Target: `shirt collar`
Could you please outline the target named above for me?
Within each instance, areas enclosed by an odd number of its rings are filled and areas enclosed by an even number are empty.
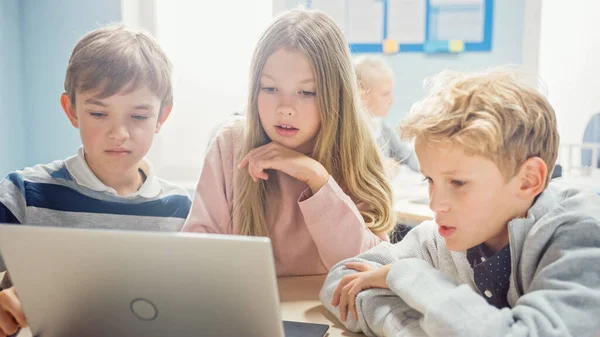
[[[67,169],[78,185],[83,186],[95,191],[106,193],[118,196],[116,190],[102,183],[93,172],[85,160],[85,152],[82,145],[78,150],[77,155],[67,159],[65,163]],[[147,178],[138,191],[126,196],[128,198],[138,197],[139,196],[145,198],[153,198],[159,195],[161,191],[161,187],[154,174],[153,169],[149,162],[143,159],[140,166]]]
[[[482,268],[491,272],[489,273],[495,276],[498,283],[503,284],[508,283],[508,278],[506,279],[502,278],[502,273],[493,273],[494,269],[494,266],[503,265],[503,262],[508,261],[508,266],[510,266],[510,257],[511,259],[510,245],[508,244],[500,250],[495,253],[485,246],[485,244],[481,244],[467,250],[467,258],[469,263],[474,270],[476,269],[480,270]]]

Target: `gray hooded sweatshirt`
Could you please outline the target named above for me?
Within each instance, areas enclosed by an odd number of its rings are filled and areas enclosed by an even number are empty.
[[[321,290],[320,297],[325,307],[339,319],[339,309],[329,304],[342,277],[357,272],[344,267],[347,262],[364,262],[376,267],[393,264],[386,279],[390,289],[370,289],[359,293],[356,299],[356,307],[359,317],[357,322],[349,314],[345,326],[351,331],[364,333],[369,336],[435,336],[444,337],[497,336],[564,337],[600,336],[600,198],[597,194],[570,189],[559,189],[551,184],[528,211],[527,217],[514,219],[508,225],[511,259],[511,273],[507,299],[510,307],[499,309],[487,303],[474,283],[473,271],[466,258],[466,252],[452,252],[446,246],[444,240],[438,233],[436,223],[432,221],[422,223],[397,244],[382,243],[357,257],[340,262],[332,268]]]

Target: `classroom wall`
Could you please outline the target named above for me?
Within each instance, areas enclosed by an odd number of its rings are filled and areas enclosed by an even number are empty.
[[[0,6],[0,88],[0,176],[4,176],[10,171],[26,166],[49,162],[74,155],[80,143],[78,132],[70,124],[61,109],[59,99],[62,92],[65,73],[71,49],[82,35],[102,24],[119,21],[121,17],[121,0],[86,1],[74,0],[56,0],[50,1],[28,0],[1,0]]]
[[[74,155],[80,144],[79,134],[71,125],[62,110],[59,99],[64,87],[64,77],[71,50],[79,39],[87,32],[96,28],[102,24],[119,21],[121,17],[121,0],[94,1],[90,0],[54,0],[50,1],[28,0],[21,0],[23,47],[25,51],[23,61],[24,102],[22,111],[26,117],[27,141],[25,145],[26,152],[25,165],[44,163]]]
[[[539,69],[539,74],[546,87],[548,98],[556,112],[559,131],[562,143],[581,143],[586,125],[593,114],[600,112],[600,23],[597,16],[600,11],[600,2],[588,0],[578,0],[576,1],[545,1],[542,6]]]
[[[492,51],[488,52],[466,53],[455,55],[426,55],[422,53],[402,53],[384,56],[396,74],[395,102],[390,113],[387,118],[388,123],[395,125],[402,117],[406,115],[414,102],[422,98],[424,93],[422,84],[424,79],[445,69],[466,70],[476,70],[491,66],[508,64],[521,66],[523,55],[523,48],[525,0],[495,0]],[[285,0],[285,8],[295,7],[299,0]],[[275,11],[280,7],[274,6]]]
[[[78,39],[86,32],[101,24],[121,20],[121,0],[92,1],[60,0],[45,1],[33,0],[1,0],[0,5],[0,39],[0,48],[4,49],[4,43],[14,50],[14,54],[0,53],[0,113],[4,122],[0,125],[0,175],[5,175],[8,171],[28,165],[47,162],[72,155],[80,143],[78,134],[65,117],[59,103],[59,97],[63,90],[64,75],[70,51]],[[388,118],[389,124],[394,124],[407,113],[411,105],[423,96],[422,83],[423,79],[446,68],[459,69],[475,69],[497,64],[522,64],[525,1],[521,0],[496,0],[495,9],[493,51],[485,53],[468,53],[457,55],[426,55],[419,53],[403,53],[386,57],[397,75],[396,101]],[[298,0],[274,0],[274,5],[284,3],[287,8],[294,7]],[[6,139],[17,139],[15,147],[4,146]]]
[[[23,70],[22,57],[22,40],[21,21],[22,13],[20,0],[0,0],[0,7],[0,176],[4,176],[9,171],[21,168],[24,163],[24,129],[23,100],[23,84],[21,76]]]

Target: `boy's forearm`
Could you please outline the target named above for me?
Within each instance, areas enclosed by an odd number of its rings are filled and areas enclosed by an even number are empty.
[[[345,267],[346,263],[351,262],[357,262],[366,263],[376,268],[396,262],[400,259],[411,258],[415,258],[424,259],[427,263],[431,263],[429,256],[435,253],[425,248],[433,244],[424,242],[422,238],[428,236],[427,234],[432,230],[428,224],[424,223],[410,232],[402,241],[396,244],[391,244],[388,242],[383,242],[371,249],[361,254],[356,257],[339,262],[331,268],[321,291],[321,299],[327,308],[335,314],[335,310],[339,316],[339,309],[327,307],[332,299],[335,290],[343,277],[358,272]]]
[[[356,307],[359,319],[357,321],[353,319],[352,315],[348,315],[347,321],[339,321],[349,330],[355,332],[361,332],[369,336],[411,336],[415,337],[426,336],[419,324],[422,315],[410,307],[401,299],[388,289],[369,289],[360,293],[356,299]],[[339,265],[331,271],[320,293],[320,297],[326,309],[340,320],[340,315],[339,308],[331,305],[331,300],[340,280],[346,275],[356,272]],[[358,259],[351,259],[346,262],[355,261]]]
[[[393,264],[387,277],[387,284],[394,293],[405,301],[410,306],[423,315],[422,325],[424,330],[431,336],[476,336],[481,333],[480,328],[482,322],[480,312],[499,311],[492,307],[478,294],[465,284],[459,285],[457,281],[420,259],[402,259]],[[475,316],[468,315],[466,311],[475,312]]]
[[[352,317],[349,317],[345,322],[340,320],[340,312],[338,307],[334,307],[331,303],[333,298],[334,293],[342,277],[355,273],[355,271],[345,268],[342,263],[346,261],[342,261],[331,269],[324,283],[320,292],[319,297],[325,308],[330,312],[349,330],[355,332],[363,332],[358,322],[354,321]],[[357,259],[350,259],[347,261],[353,261]],[[357,305],[357,310],[361,310],[360,309]]]
[[[420,325],[429,337],[473,337],[485,335],[489,337],[550,336],[593,336],[591,332],[600,331],[600,324],[597,319],[600,314],[600,297],[597,290],[597,277],[594,285],[585,286],[582,282],[551,277],[545,273],[551,274],[555,269],[562,269],[555,264],[548,270],[539,272],[538,280],[534,280],[529,287],[529,292],[519,298],[514,307],[499,309],[489,304],[481,295],[465,284],[459,284],[439,270],[430,267],[418,259],[405,259],[394,263],[388,275],[387,282],[391,290],[413,308],[424,315]]]
[[[390,294],[385,294],[369,295],[368,301],[368,305],[362,304],[364,319],[369,327],[374,330],[376,336],[395,337],[425,337],[427,336],[420,324],[422,318],[421,314],[406,304],[401,298],[390,292]],[[365,311],[368,315],[364,315]]]
[[[387,292],[387,294],[392,294],[389,290],[379,289],[372,291],[366,291],[359,294],[356,301],[356,308],[359,315],[359,320],[355,321],[350,314],[346,321],[341,321],[339,307],[334,307],[331,303],[336,289],[344,276],[356,273],[357,271],[347,268],[343,265],[348,262],[366,262],[378,268],[379,264],[374,264],[358,258],[354,258],[341,262],[332,268],[325,281],[320,293],[320,299],[326,309],[330,312],[349,330],[355,332],[362,332],[369,336],[378,336],[369,327],[369,325],[364,314],[369,315],[373,313],[367,311],[363,311],[362,303],[359,299],[366,299],[365,304],[369,302],[370,295],[376,295],[372,293],[383,292]]]
[[[333,298],[334,293],[340,282],[344,276],[355,274],[357,271],[352,269],[346,268],[345,263],[354,262],[366,263],[376,268],[380,267],[384,264],[368,260],[360,257],[363,255],[370,252],[370,250],[360,256],[342,261],[332,267],[328,274],[320,292],[320,299],[328,310],[339,318],[339,311],[337,307],[334,307],[330,304]]]
[[[392,263],[396,258],[393,245],[384,241],[379,245],[356,257],[342,261],[332,267],[326,279],[320,293],[320,298],[326,309],[340,319],[340,315],[339,308],[331,305],[334,293],[340,282],[344,276],[353,274],[358,272],[355,270],[346,268],[346,263],[351,262],[357,262],[366,263],[376,268]],[[372,298],[379,296],[394,296],[392,292],[386,289],[372,289],[367,291],[360,293],[356,303],[359,314],[359,321],[357,322],[350,317],[343,323],[350,331],[361,331],[368,335],[379,335],[371,331],[370,326],[374,326],[375,322],[381,320],[380,316],[381,310],[377,310],[375,314],[371,309],[362,311],[361,307],[363,303],[373,309],[371,302]],[[396,297],[396,302],[401,303],[400,299]]]

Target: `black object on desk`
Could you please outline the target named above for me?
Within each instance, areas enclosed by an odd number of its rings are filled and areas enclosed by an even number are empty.
[[[323,337],[329,328],[329,325],[309,323],[287,321],[283,321],[283,324],[285,337]]]

